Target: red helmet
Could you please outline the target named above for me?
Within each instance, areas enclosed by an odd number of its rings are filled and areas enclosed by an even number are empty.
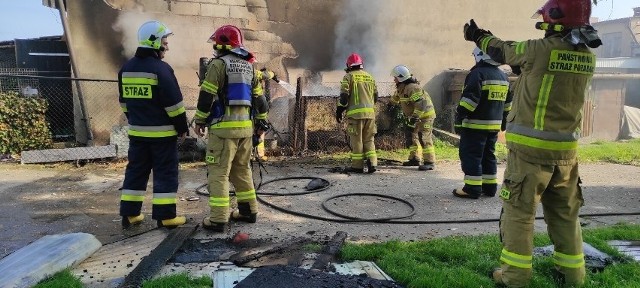
[[[211,36],[208,41],[208,42],[217,44],[216,46],[220,45],[224,46],[217,49],[221,49],[225,46],[231,46],[229,47],[225,47],[229,50],[236,48],[240,48],[244,47],[243,44],[243,40],[242,33],[238,27],[231,25],[224,25],[216,30]]]
[[[355,66],[363,65],[363,61],[360,55],[356,53],[352,53],[347,59],[346,62],[346,66],[349,68]]]
[[[560,24],[568,28],[575,28],[590,25],[591,5],[591,0],[548,0],[537,12],[535,16],[542,16],[545,23]]]

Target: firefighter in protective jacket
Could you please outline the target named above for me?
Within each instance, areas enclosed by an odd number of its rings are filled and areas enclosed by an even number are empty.
[[[568,286],[580,286],[584,283],[585,267],[580,223],[578,219],[579,209],[583,204],[576,156],[581,127],[582,111],[587,89],[595,68],[595,55],[589,50],[603,44],[589,22],[591,11],[591,0],[549,0],[538,12],[544,20],[535,24],[537,28],[545,31],[545,38],[518,42],[504,41],[494,36],[488,31],[479,28],[473,20],[464,25],[464,38],[475,43],[484,52],[488,53],[494,61],[519,68],[521,74],[515,85],[512,109],[507,118],[506,139],[509,151],[503,185],[499,193],[504,202],[500,224],[500,233],[503,247],[500,259],[503,265],[493,273],[494,281],[512,287],[522,287],[527,285],[532,275],[534,222],[537,203],[542,202],[547,229],[555,250],[553,255],[556,271]]]
[[[249,163],[251,156],[253,133],[260,134],[268,130],[267,117],[268,105],[251,63],[253,56],[243,45],[242,33],[236,26],[226,25],[217,29],[209,39],[213,46],[216,56],[210,63],[202,84],[195,115],[196,133],[202,137],[208,127],[208,141],[205,161],[208,167],[208,181],[210,216],[203,219],[203,228],[217,232],[224,232],[228,226],[228,220],[256,223],[258,206]],[[230,213],[229,182],[233,183],[238,208]],[[213,112],[211,123],[207,124],[206,120]],[[251,109],[257,111],[252,119]]]
[[[339,124],[342,120],[345,109],[348,121],[347,126],[351,150],[351,166],[346,169],[347,172],[359,173],[364,173],[364,163],[366,159],[367,173],[375,173],[377,164],[377,156],[374,141],[374,137],[377,132],[375,120],[375,104],[377,101],[378,95],[376,83],[373,77],[367,72],[363,70],[363,61],[360,55],[353,53],[346,60],[346,74],[341,82],[341,86],[340,99],[338,100],[336,112],[336,120]]]
[[[476,47],[473,51],[476,65],[470,69],[469,73],[466,77],[462,94],[456,113],[456,129],[460,135],[459,154],[462,169],[464,173],[464,188],[452,191],[455,197],[478,199],[481,194],[491,197],[495,196],[497,188],[497,162],[495,154],[495,145],[497,141],[499,131],[504,130],[506,115],[510,110],[512,98],[509,88],[508,76],[496,66],[500,65],[491,59],[488,55]]]
[[[406,119],[406,124],[407,130],[404,132],[411,135],[407,142],[410,152],[408,161],[404,162],[402,166],[418,166],[419,170],[425,171],[434,169],[436,159],[432,136],[433,123],[436,116],[435,110],[430,96],[420,86],[419,82],[412,75],[409,69],[404,65],[399,65],[394,67],[391,73],[396,84],[396,92],[391,98],[391,104],[400,104],[401,108]]]
[[[272,80],[279,84],[279,80],[276,74],[272,71],[263,68],[254,72],[264,92],[265,100],[266,98],[267,103],[270,103],[270,98],[268,94],[269,93],[268,89],[269,85],[267,84],[269,80]],[[264,154],[266,153],[265,149],[265,145],[264,141],[266,132],[261,134],[257,136],[257,145],[255,142],[256,148],[256,157],[263,161],[267,161],[268,157]]]
[[[124,64],[118,74],[119,88],[119,101],[129,123],[128,135],[130,140],[128,154],[128,162],[121,194],[120,211],[122,218],[122,226],[126,228],[133,224],[140,224],[144,218],[141,210],[150,173],[153,171],[152,219],[156,220],[159,227],[175,227],[186,223],[186,217],[176,215],[176,196],[178,188],[178,155],[177,148],[178,136],[184,139],[188,129],[182,94],[172,68],[161,60],[168,49],[167,37],[173,33],[165,25],[157,21],[150,21],[143,24],[138,31],[138,47],[134,57]]]

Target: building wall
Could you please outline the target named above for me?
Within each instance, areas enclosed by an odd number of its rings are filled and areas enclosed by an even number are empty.
[[[593,50],[597,57],[603,58],[626,57],[632,57],[638,52],[638,43],[634,32],[640,37],[640,17],[633,18],[627,18],[601,22],[593,23],[594,28],[598,30],[598,33],[603,41],[603,45]]]
[[[284,81],[293,82],[298,75],[290,75],[289,71],[327,71],[343,69],[344,61],[350,52],[360,52],[365,59],[365,69],[369,70],[381,81],[390,81],[389,71],[397,64],[407,64],[422,83],[427,83],[433,98],[440,98],[443,77],[435,77],[450,68],[470,68],[474,63],[471,53],[474,44],[463,40],[462,26],[473,17],[480,27],[491,30],[495,35],[506,40],[522,40],[541,37],[543,33],[533,28],[535,21],[529,17],[542,4],[535,1],[513,1],[509,0],[487,1],[473,0],[462,2],[439,0],[428,1],[418,0],[383,1],[379,0],[181,0],[165,1],[155,0],[66,0],[73,56],[78,68],[78,77],[115,80],[119,66],[132,55],[136,45],[135,35],[139,25],[150,18],[165,22],[176,34],[170,38],[170,49],[165,60],[174,67],[188,106],[195,106],[198,88],[196,75],[198,58],[211,55],[211,45],[205,42],[215,29],[224,24],[235,24],[244,30],[247,47],[257,55],[259,65],[273,69]],[[91,91],[84,91],[89,117],[99,111],[111,115],[111,119],[92,119],[94,134],[101,135],[111,130],[111,126],[124,123],[116,99],[117,90],[112,97],[93,97]]]

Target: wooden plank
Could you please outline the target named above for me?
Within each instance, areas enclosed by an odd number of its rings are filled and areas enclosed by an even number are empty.
[[[613,240],[607,242],[609,245],[616,249],[621,253],[625,255],[629,256],[635,260],[635,261],[640,262],[640,241],[636,240],[632,241],[627,241]]]
[[[173,229],[170,233],[148,256],[144,257],[137,267],[126,276],[123,283],[119,287],[126,288],[141,287],[143,282],[152,278],[166,263],[182,245],[184,241],[194,233],[198,226],[197,224],[193,226],[183,226]]]
[[[30,287],[36,284],[40,281],[74,265],[78,264],[98,250],[103,245],[93,235],[85,233],[70,233],[72,234],[51,235],[45,236],[0,260],[0,282],[3,287]]]
[[[116,156],[116,145],[107,145],[105,146],[81,147],[58,149],[49,149],[39,150],[23,151],[21,154],[21,164],[43,163],[58,162],[78,160],[82,160],[106,158],[112,158]]]

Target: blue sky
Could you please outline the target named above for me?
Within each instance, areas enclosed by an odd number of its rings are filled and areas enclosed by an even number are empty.
[[[29,38],[33,38],[45,36],[61,35],[63,30],[58,11],[44,6],[42,6],[42,0],[0,0],[0,41]],[[633,12],[631,8],[640,6],[640,1],[636,0],[598,0],[599,4],[593,9],[592,16],[598,17],[600,21],[628,17],[632,16]],[[528,0],[513,0],[516,1],[530,1]],[[540,0],[541,5],[545,2]]]

